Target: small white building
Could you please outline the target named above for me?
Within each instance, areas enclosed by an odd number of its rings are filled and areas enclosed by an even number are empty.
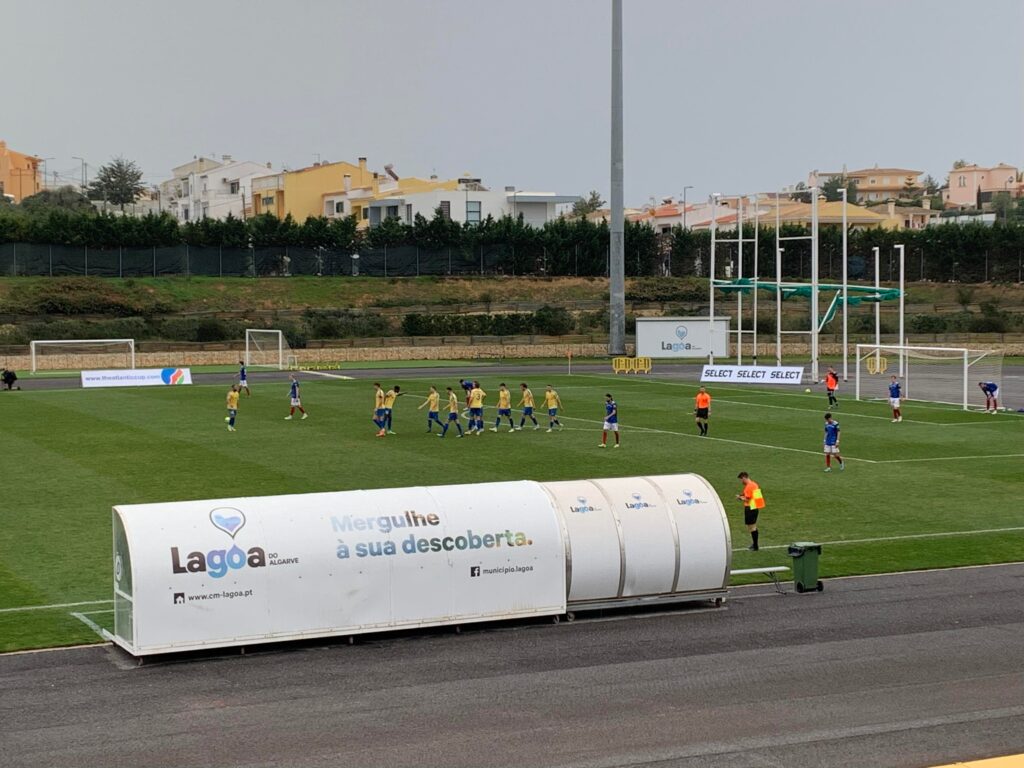
[[[524,223],[538,228],[559,216],[562,207],[573,204],[581,198],[575,195],[560,195],[550,192],[533,192],[507,187],[501,191],[493,191],[483,187],[478,179],[460,179],[457,189],[388,194],[384,190],[364,205],[365,216],[371,229],[388,218],[397,218],[407,224],[412,224],[418,214],[431,220],[439,209],[447,219],[461,223],[479,224],[488,218],[499,219],[506,216],[523,218]]]
[[[248,161],[235,161],[228,155],[223,155],[220,162],[206,158],[198,158],[191,162],[173,169],[173,178],[160,185],[161,207],[182,222],[193,221],[209,218],[223,220],[230,215],[236,218],[244,218],[252,211],[252,179],[266,175],[272,165]]]

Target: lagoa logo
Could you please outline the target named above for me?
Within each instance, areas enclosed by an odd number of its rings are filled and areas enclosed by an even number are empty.
[[[172,567],[173,573],[207,573],[213,578],[221,578],[227,574],[229,569],[237,570],[247,566],[254,568],[267,566],[267,555],[261,547],[251,547],[245,552],[234,542],[229,550],[215,549],[206,552],[194,551],[187,554],[184,566],[181,562],[178,547],[171,547]],[[209,517],[213,526],[230,536],[233,541],[246,522],[245,514],[236,508],[223,507],[211,510]]]
[[[670,342],[662,341],[660,346],[662,350],[676,352],[699,349],[699,347],[683,340],[688,336],[688,328],[684,325],[678,325],[675,330],[675,335],[679,342]]]
[[[688,506],[707,503],[694,497],[692,490],[686,489],[682,491],[682,497],[674,499],[678,505],[684,506]]]
[[[164,383],[170,385],[179,385],[184,379],[184,372],[179,368],[165,368],[161,370],[161,378]]]
[[[639,493],[633,493],[632,496],[633,501],[624,503],[627,509],[641,509],[654,507],[655,505],[647,502],[642,499],[642,495]]]
[[[595,506],[588,505],[586,497],[579,496],[577,499],[578,506],[569,506],[570,512],[580,514],[591,513],[598,510]]]

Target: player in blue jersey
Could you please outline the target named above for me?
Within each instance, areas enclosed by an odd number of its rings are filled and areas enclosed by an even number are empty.
[[[897,423],[902,421],[901,408],[901,385],[897,376],[893,375],[888,386],[889,392],[889,403],[891,407],[893,416],[892,423]]]
[[[998,409],[999,386],[996,382],[988,381],[981,381],[978,385],[984,394],[986,400],[985,407],[985,411],[992,414],[996,413]]]
[[[605,405],[606,413],[603,426],[602,443],[598,446],[605,449],[607,442],[607,438],[608,432],[613,432],[615,437],[615,443],[614,448],[620,447],[620,438],[617,405],[611,393],[609,393],[605,395],[606,400]]]
[[[466,407],[470,408],[470,394],[474,388],[474,381],[460,378],[459,383],[460,387],[463,391],[466,401]]]
[[[239,371],[239,380],[238,387],[240,392],[243,388],[246,392],[247,398],[251,393],[247,381],[247,370],[244,361],[240,360],[239,363],[240,368]]]
[[[304,409],[301,403],[300,387],[295,375],[291,374],[289,377],[290,381],[290,413],[284,420],[291,420],[297,408],[302,414],[302,420],[308,418],[308,414]]]
[[[831,472],[831,461],[833,456],[837,459],[840,470],[845,470],[844,462],[840,454],[839,441],[840,443],[840,426],[838,422],[834,420],[831,413],[826,413],[824,417],[825,421],[824,434],[824,450],[826,466],[825,472]]]

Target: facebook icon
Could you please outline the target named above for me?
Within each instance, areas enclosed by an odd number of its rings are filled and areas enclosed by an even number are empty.
[[[480,566],[470,566],[470,577],[480,577]]]

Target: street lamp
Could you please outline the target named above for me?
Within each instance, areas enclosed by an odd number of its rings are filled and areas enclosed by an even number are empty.
[[[683,215],[682,224],[684,231],[686,228],[687,193],[687,189],[691,189],[694,187],[692,185],[688,185],[683,187],[682,197],[683,203]]]

